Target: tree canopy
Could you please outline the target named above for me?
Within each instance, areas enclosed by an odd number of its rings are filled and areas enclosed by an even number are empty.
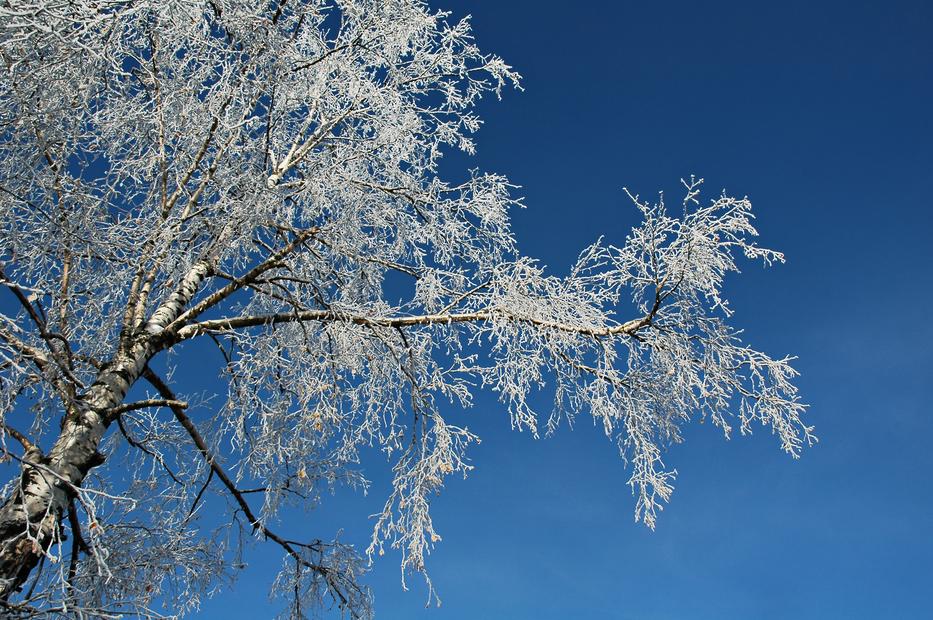
[[[0,4],[0,283],[7,290],[0,313],[0,404],[5,456],[17,464],[0,510],[0,604],[11,614],[79,617],[126,613],[155,618],[190,612],[203,594],[236,570],[243,532],[281,547],[285,563],[272,588],[284,599],[284,616],[301,617],[315,608],[335,606],[356,617],[370,617],[373,604],[360,578],[373,555],[399,550],[403,574],[425,571],[425,557],[439,540],[428,507],[448,476],[469,472],[468,447],[479,439],[459,420],[478,389],[495,391],[516,429],[550,433],[583,412],[592,416],[628,462],[636,518],[653,528],[675,476],[660,458],[690,420],[708,418],[728,435],[762,423],[794,457],[813,437],[802,416],[789,358],[775,359],[742,343],[721,287],[741,257],[772,263],[783,256],[755,245],[750,201],[725,195],[703,199],[700,178],[684,180],[684,199],[676,207],[630,195],[643,220],[624,239],[595,242],[564,275],[553,275],[517,250],[508,212],[522,201],[506,177],[476,170],[441,174],[443,153],[474,150],[478,99],[519,85],[520,76],[498,56],[480,51],[468,25],[417,0],[35,0]],[[380,449],[393,472],[393,486],[365,551],[322,540],[295,540],[275,527],[282,509],[312,510],[333,485],[365,485],[361,449]],[[176,390],[154,362],[222,378],[227,392],[220,399],[198,404]],[[200,341],[215,347],[216,368],[186,368],[186,353]],[[530,406],[529,394],[547,384],[554,393],[554,408],[545,418]],[[223,520],[212,522],[201,508],[208,501],[227,508]]]

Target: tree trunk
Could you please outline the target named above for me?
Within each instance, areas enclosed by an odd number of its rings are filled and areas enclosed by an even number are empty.
[[[121,403],[130,387],[140,375],[154,351],[148,334],[142,334],[137,342],[102,368],[95,381],[85,393],[77,397],[73,408],[65,417],[60,434],[49,453],[45,456],[37,447],[27,451],[24,457],[19,483],[0,509],[0,600],[5,601],[19,591],[41,558],[59,538],[62,518],[66,513],[75,488],[81,485],[89,470],[103,462],[104,458],[97,449],[112,420],[107,412]]]
[[[62,517],[66,513],[75,488],[81,485],[89,470],[103,462],[105,457],[97,451],[101,441],[112,420],[109,412],[121,403],[154,354],[166,346],[171,337],[165,330],[191,301],[210,269],[209,260],[200,260],[193,265],[175,289],[138,330],[129,344],[121,348],[111,361],[102,367],[90,388],[76,398],[65,417],[60,434],[48,455],[43,456],[38,449],[29,451],[24,459],[20,483],[0,509],[0,601],[7,601],[11,595],[20,590],[31,572],[57,539]]]

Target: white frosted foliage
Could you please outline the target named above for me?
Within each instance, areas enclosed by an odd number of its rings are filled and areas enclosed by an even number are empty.
[[[519,85],[520,76],[500,58],[477,49],[468,23],[414,0],[258,1],[248,0],[29,0],[0,5],[0,284],[12,293],[0,316],[0,418],[5,455],[18,466],[0,513],[0,608],[21,614],[159,618],[188,613],[236,572],[257,539],[282,548],[284,562],[272,585],[288,618],[339,607],[352,617],[371,617],[373,604],[361,578],[374,558],[397,549],[404,574],[425,571],[428,554],[442,541],[429,507],[449,476],[471,471],[469,409],[478,391],[492,391],[502,403],[503,423],[537,436],[585,414],[603,429],[627,463],[636,519],[654,528],[676,473],[661,458],[688,421],[708,418],[727,434],[763,425],[793,457],[815,439],[802,419],[790,358],[773,358],[742,343],[722,286],[741,258],[780,263],[782,254],[756,246],[751,202],[727,196],[700,197],[701,179],[686,179],[677,209],[632,195],[631,230],[610,230],[567,270],[552,273],[516,250],[508,213],[522,201],[507,177],[475,170],[441,175],[438,162],[446,151],[473,153],[477,100]],[[362,554],[330,532],[280,532],[283,510],[314,510],[337,485],[368,488],[361,462],[377,467],[381,458],[391,468],[393,485]],[[541,387],[554,393],[554,406],[544,418],[532,406]],[[204,388],[177,395],[173,386],[193,376]]]

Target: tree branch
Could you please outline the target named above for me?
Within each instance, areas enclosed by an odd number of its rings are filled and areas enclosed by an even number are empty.
[[[34,442],[33,442],[24,434],[18,431],[6,423],[0,421],[0,428],[2,428],[4,432],[12,437],[21,444],[26,452],[37,451],[41,454],[41,452]]]
[[[618,335],[633,336],[642,328],[650,324],[654,313],[610,327],[595,327],[581,326],[541,319],[511,315],[499,310],[484,310],[468,313],[447,313],[394,317],[370,317],[327,310],[305,311],[242,316],[210,320],[190,324],[178,330],[174,337],[175,342],[188,339],[214,331],[229,331],[241,328],[297,322],[342,322],[365,326],[398,328],[404,327],[492,321],[497,316],[512,320],[526,323],[539,327],[598,338]]]
[[[129,434],[128,430],[124,424],[122,415],[118,415],[116,418],[120,432],[131,446],[140,450],[151,457],[159,463],[175,483],[184,486],[184,484],[172,471],[165,462],[163,456],[149,449],[141,442],[137,441]],[[171,401],[164,401],[167,403],[173,402]]]
[[[73,586],[74,578],[76,574],[79,555],[79,550],[90,554],[90,550],[82,534],[76,508],[72,498],[68,505],[68,515],[69,523],[72,533],[72,543],[70,553],[68,576],[66,582],[70,590]]]
[[[4,327],[0,326],[0,340],[4,341],[12,348],[34,363],[38,369],[42,372],[46,371],[50,363],[48,357],[41,351],[25,343]]]
[[[72,374],[73,364],[73,357],[69,341],[62,334],[50,332],[46,321],[34,308],[30,299],[23,291],[21,287],[7,278],[0,268],[0,281],[14,294],[37,328],[41,337],[46,343],[48,348],[56,362],[61,368],[63,373],[79,387],[83,387]],[[66,359],[62,360],[59,356],[63,352]],[[59,344],[54,346],[53,341]]]
[[[195,318],[208,309],[224,300],[244,286],[250,284],[261,274],[278,266],[280,261],[306,240],[319,232],[319,228],[314,227],[298,232],[295,238],[284,247],[270,256],[241,277],[235,278],[230,283],[208,296],[180,315],[166,327],[170,330],[176,325],[182,325],[186,322]]]
[[[177,407],[183,409],[188,408],[188,404],[184,401],[164,399],[147,399],[130,403],[124,404],[111,408],[105,414],[111,419],[115,418],[126,412],[145,408],[156,407]]]
[[[234,482],[219,464],[205,441],[191,420],[180,407],[170,406],[178,422],[188,433],[203,458],[210,468],[227,489],[244,514],[247,520],[252,527],[280,546],[301,565],[319,574],[328,584],[331,590],[339,599],[341,608],[347,608],[349,601],[335,581],[335,577],[330,569],[309,562],[297,551],[292,543],[282,538],[267,528],[255,514]],[[142,376],[167,400],[177,400],[171,388],[147,366],[143,369]],[[350,613],[359,618],[355,611],[350,609]]]

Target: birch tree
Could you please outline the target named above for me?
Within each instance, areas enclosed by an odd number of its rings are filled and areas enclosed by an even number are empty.
[[[196,609],[200,598],[231,579],[252,544],[280,547],[283,568],[271,585],[287,618],[338,608],[351,617],[371,617],[371,598],[360,579],[373,558],[395,549],[405,575],[425,572],[425,558],[439,540],[428,505],[448,477],[471,470],[466,410],[478,389],[496,392],[513,429],[549,434],[579,414],[591,416],[628,463],[635,518],[652,528],[672,490],[673,474],[661,454],[691,420],[708,418],[727,435],[763,424],[792,457],[814,439],[803,421],[789,358],[775,359],[742,343],[722,291],[723,279],[743,257],[771,264],[783,255],[756,246],[750,201],[725,195],[702,198],[700,179],[684,181],[684,200],[674,207],[630,195],[641,222],[624,237],[586,247],[564,275],[554,275],[517,251],[508,211],[522,201],[505,176],[477,171],[440,174],[445,151],[473,152],[477,100],[519,85],[519,75],[499,57],[476,48],[468,20],[456,21],[416,0],[14,0],[0,3],[0,287],[0,420],[8,480],[0,513],[0,606],[9,617],[174,617]],[[394,482],[366,549],[278,530],[283,510],[312,510],[334,485],[366,486],[360,463],[367,453],[390,466]],[[226,391],[213,400],[177,393],[168,367]],[[544,417],[532,407],[531,394],[546,385],[555,397]],[[198,347],[211,347],[216,367],[192,366],[186,357]]]

